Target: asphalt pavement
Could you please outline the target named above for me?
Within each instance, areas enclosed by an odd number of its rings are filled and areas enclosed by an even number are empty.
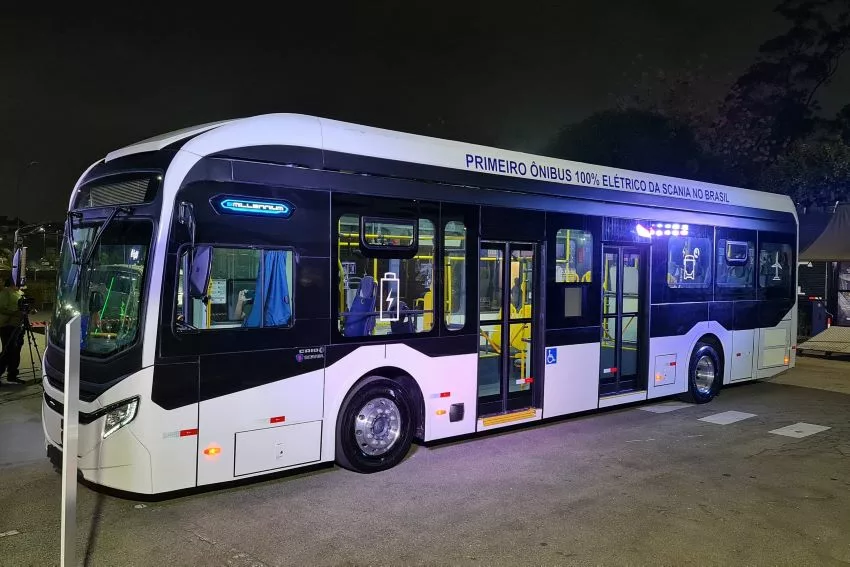
[[[567,419],[509,432],[427,448],[416,447],[400,466],[380,474],[360,475],[334,467],[156,502],[117,499],[80,486],[78,554],[83,565],[227,565],[231,566],[304,565],[356,566],[367,565],[847,565],[850,553],[850,362],[799,358],[799,367],[772,381],[727,388],[709,405],[686,405],[670,400]],[[10,402],[0,401],[0,566],[57,565],[59,560],[60,478],[35,445],[39,394],[37,385]],[[7,450],[10,440],[20,437],[22,446]]]

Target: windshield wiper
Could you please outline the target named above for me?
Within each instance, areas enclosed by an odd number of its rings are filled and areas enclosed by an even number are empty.
[[[106,229],[112,222],[119,212],[122,213],[128,214],[132,213],[132,209],[125,207],[115,207],[111,212],[107,218],[101,225],[85,252],[84,256],[80,261],[80,266],[86,266],[89,262],[93,254],[102,235]]]

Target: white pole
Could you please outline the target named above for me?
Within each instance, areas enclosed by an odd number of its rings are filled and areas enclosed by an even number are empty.
[[[61,567],[76,566],[76,508],[79,401],[79,374],[81,331],[81,321],[78,314],[66,324],[65,345],[64,398],[63,449],[61,531]]]

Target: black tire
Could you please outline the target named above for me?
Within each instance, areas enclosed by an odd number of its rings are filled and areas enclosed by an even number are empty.
[[[414,428],[411,396],[399,383],[380,376],[372,376],[362,381],[345,397],[337,421],[335,454],[337,463],[344,468],[361,473],[373,473],[392,468],[406,456],[412,443]]]
[[[716,395],[722,385],[723,377],[723,363],[716,346],[712,343],[699,341],[696,345],[690,358],[688,370],[688,392],[682,396],[686,402],[701,404],[710,402]],[[713,379],[709,380],[709,374],[713,370]]]

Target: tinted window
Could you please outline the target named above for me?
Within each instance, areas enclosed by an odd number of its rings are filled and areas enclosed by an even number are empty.
[[[671,236],[668,241],[667,283],[670,288],[702,288],[710,286],[712,261],[711,246],[711,239],[701,237],[685,236]]]
[[[718,287],[729,288],[754,288],[754,270],[755,246],[753,242],[745,242],[719,239],[717,248],[716,281]]]
[[[184,280],[185,259],[181,260],[177,299],[177,312],[178,328],[185,329],[187,324],[197,329],[211,329],[273,327],[289,327],[293,322],[292,295],[293,285],[294,255],[291,250],[267,250],[214,247],[212,253],[211,276],[206,301],[197,298],[189,299],[184,292],[186,284]]]
[[[762,242],[759,248],[759,287],[763,289],[783,289],[790,290],[793,281],[792,250],[790,245],[784,243]]]
[[[443,244],[444,250],[444,272],[445,282],[444,286],[445,302],[445,322],[448,330],[459,330],[465,325],[466,298],[466,252],[467,232],[464,223],[459,221],[451,221],[445,224]]]
[[[434,294],[433,287],[435,242],[434,225],[430,220],[406,221],[363,219],[356,215],[342,215],[338,223],[338,287],[340,311],[338,315],[339,332],[345,336],[364,336],[410,334],[430,331],[433,327],[434,307]],[[361,225],[367,233],[361,242]],[[391,252],[399,248],[399,255],[395,257]],[[377,248],[381,248],[381,252],[370,253]],[[405,252],[415,250],[413,255]]]
[[[592,281],[593,259],[593,242],[591,233],[584,230],[560,229],[556,232],[555,283],[587,283]]]
[[[395,248],[408,250],[414,248],[416,234],[416,225],[415,221],[384,219],[379,219],[363,217],[362,222],[363,231],[362,236],[362,242],[368,248]]]

